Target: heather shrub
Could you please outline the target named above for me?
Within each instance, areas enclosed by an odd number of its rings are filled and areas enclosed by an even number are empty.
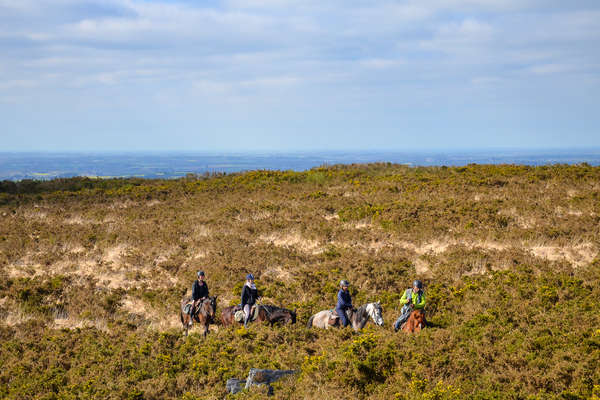
[[[226,398],[225,383],[229,377],[244,378],[250,368],[296,369],[299,373],[274,384],[275,398],[472,399],[591,399],[600,397],[600,256],[600,168],[588,166],[471,165],[463,167],[412,167],[380,163],[367,165],[325,166],[309,171],[257,171],[167,180],[73,178],[48,181],[0,182],[0,366],[0,398],[15,399],[205,399]],[[253,271],[263,302],[298,310],[298,324],[226,328],[216,323],[205,339],[195,327],[183,338],[179,318],[179,300],[188,294],[198,269],[205,270],[212,295],[218,294],[217,321],[223,308],[238,303],[245,275]],[[317,311],[333,308],[340,279],[349,279],[355,305],[379,300],[383,307],[385,327],[368,323],[364,331],[306,329],[306,320]],[[416,277],[425,282],[429,327],[414,336],[394,332],[392,326],[400,311],[400,296]],[[241,399],[263,398],[267,388],[256,388],[234,396]]]

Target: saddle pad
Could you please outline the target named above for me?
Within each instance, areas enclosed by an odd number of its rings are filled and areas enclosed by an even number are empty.
[[[245,315],[243,311],[241,310],[235,312],[234,317],[235,321],[241,323],[244,321]]]
[[[255,305],[251,307],[250,314],[249,322],[251,322],[255,321],[258,317],[259,305]],[[244,311],[240,309],[240,310],[235,312],[234,315],[234,319],[238,322],[244,322],[245,316],[245,315]]]
[[[339,317],[336,311],[334,310],[330,310],[330,312],[328,322],[329,325],[336,325],[339,319]]]

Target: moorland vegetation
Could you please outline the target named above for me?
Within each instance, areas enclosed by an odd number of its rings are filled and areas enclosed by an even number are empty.
[[[297,369],[300,373],[275,383],[275,398],[470,399],[600,399],[600,168],[583,165],[524,166],[510,165],[473,165],[453,168],[373,164],[322,167],[303,172],[256,171],[227,175],[191,176],[175,180],[109,179],[80,178],[0,183],[0,399],[223,399],[227,378],[247,376],[249,368]],[[265,302],[298,310],[298,324],[272,327],[253,325],[248,330],[214,325],[206,339],[196,327],[184,339],[178,316],[179,301],[191,287],[197,269],[205,270],[211,293],[219,295],[218,309],[237,303],[246,272],[254,272]],[[305,324],[311,313],[334,306],[337,284],[343,278],[350,280],[355,304],[381,300],[386,326],[368,325],[364,331],[307,329]],[[401,293],[417,277],[426,285],[428,329],[414,335],[393,332],[392,322],[399,314]],[[257,388],[234,396],[240,399],[264,398],[266,390]]]

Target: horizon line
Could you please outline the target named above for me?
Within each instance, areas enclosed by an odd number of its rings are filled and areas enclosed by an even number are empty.
[[[539,153],[544,152],[553,152],[566,153],[573,152],[582,153],[586,152],[593,153],[600,152],[600,144],[599,146],[571,147],[524,147],[508,146],[486,147],[444,148],[423,148],[401,149],[302,149],[295,150],[289,149],[254,149],[246,150],[234,149],[228,150],[213,149],[209,150],[191,149],[172,149],[168,150],[150,149],[128,150],[93,150],[87,149],[69,150],[0,150],[0,154],[10,155],[15,154],[58,155],[92,154],[105,155],[166,154],[199,154],[214,155],[278,154],[283,155],[306,154],[371,154],[375,153],[392,154],[441,154],[477,153],[498,151],[527,152]]]

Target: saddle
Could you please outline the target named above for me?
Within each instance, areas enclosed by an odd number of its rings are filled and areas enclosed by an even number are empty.
[[[234,310],[233,308],[234,314],[234,320],[240,323],[244,323],[245,315],[242,308],[239,306],[235,306]],[[257,306],[256,304],[251,307],[250,314],[249,322],[253,322],[258,316],[258,304]]]
[[[339,324],[339,318],[340,318],[336,310],[335,309],[331,309],[328,321],[328,324],[332,326]],[[347,319],[350,321],[353,313],[353,310],[349,309],[345,310],[345,311]]]
[[[187,314],[191,314],[191,310],[195,312],[198,308],[201,303],[202,305],[202,301],[198,300],[197,303],[192,300],[192,298],[189,298],[185,303],[182,309],[183,313]]]

